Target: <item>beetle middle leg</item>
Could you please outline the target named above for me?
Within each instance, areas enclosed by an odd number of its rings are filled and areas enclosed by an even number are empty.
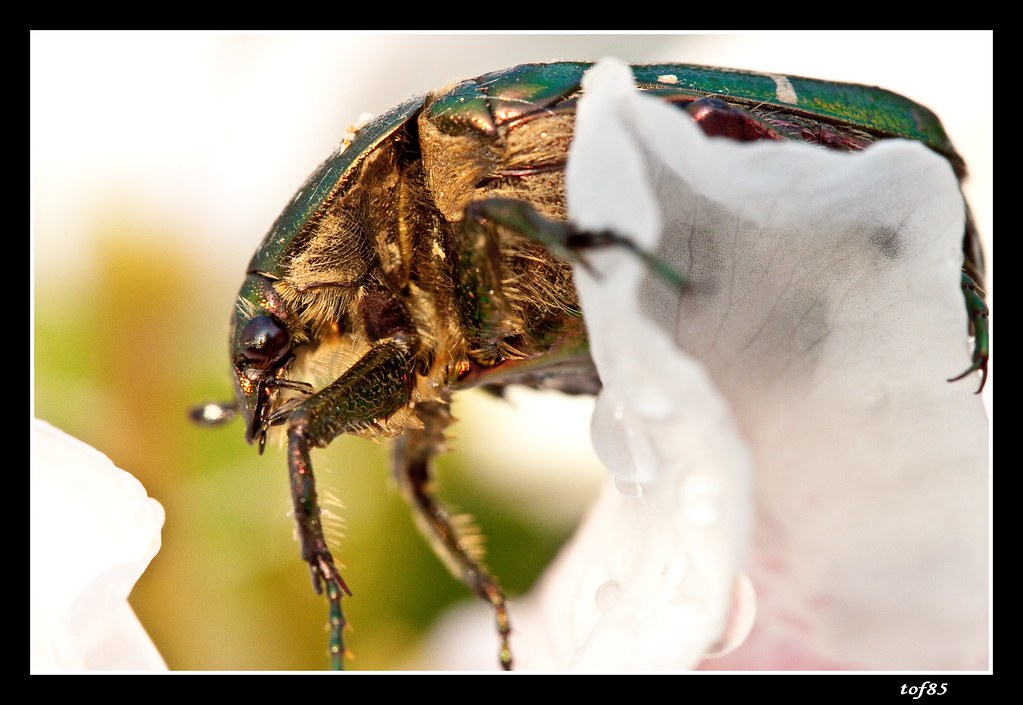
[[[520,234],[544,245],[551,253],[564,260],[581,265],[592,273],[592,269],[582,252],[587,249],[610,247],[621,247],[628,250],[648,265],[651,271],[671,286],[681,288],[684,284],[684,277],[672,266],[654,254],[643,249],[630,239],[611,231],[583,231],[569,223],[552,220],[542,215],[529,203],[518,199],[490,198],[471,203],[466,207],[465,223],[481,223],[490,222]]]
[[[435,551],[455,576],[459,578],[477,595],[492,606],[500,639],[499,659],[503,669],[511,670],[512,658],[509,642],[510,628],[506,597],[497,579],[491,575],[482,562],[478,545],[470,541],[474,537],[458,530],[446,508],[440,503],[430,488],[432,458],[444,448],[443,430],[453,421],[447,405],[439,402],[427,402],[416,405],[416,413],[425,425],[422,429],[408,430],[398,441],[394,452],[393,471],[406,499],[414,509],[419,529],[430,541]]]

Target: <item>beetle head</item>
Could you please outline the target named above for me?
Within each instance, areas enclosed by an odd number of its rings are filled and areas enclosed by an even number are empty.
[[[260,453],[264,447],[267,429],[273,424],[271,418],[279,392],[283,388],[295,389],[297,384],[288,382],[286,378],[289,367],[295,358],[287,308],[273,287],[270,279],[262,274],[252,273],[246,279],[240,291],[230,334],[232,363],[235,374],[236,400],[246,422],[246,441],[259,444]]]

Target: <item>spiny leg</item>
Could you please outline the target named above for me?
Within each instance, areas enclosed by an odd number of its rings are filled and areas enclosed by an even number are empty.
[[[980,393],[986,384],[989,353],[989,330],[988,321],[989,311],[982,293],[971,276],[964,271],[961,275],[961,285],[969,318],[970,327],[974,336],[974,346],[971,366],[959,375],[947,381],[955,382],[978,370],[982,373],[981,381],[976,393]]]
[[[287,412],[289,477],[302,558],[309,565],[315,592],[322,595],[325,586],[329,605],[330,653],[332,670],[342,670],[345,653],[343,634],[345,622],[341,606],[342,593],[351,595],[337,568],[324,538],[309,450],[313,446],[323,447],[338,435],[365,428],[380,419],[386,419],[408,403],[412,353],[407,342],[388,339],[374,346],[339,378],[319,392],[303,400],[298,407]],[[272,415],[269,423],[278,423]]]
[[[342,593],[351,595],[335,564],[324,537],[311,463],[305,424],[297,423],[290,427],[288,433],[288,454],[290,483],[295,517],[303,560],[309,565],[314,591],[322,595],[325,587],[329,606],[329,642],[330,666],[332,670],[343,670],[343,659],[346,653],[343,638],[343,631],[346,624],[341,605]]]
[[[418,404],[415,411],[424,423],[424,428],[408,431],[397,443],[394,456],[394,472],[406,499],[412,506],[421,532],[427,537],[442,562],[476,594],[491,605],[495,614],[500,643],[499,660],[504,671],[512,668],[512,657],[509,642],[511,632],[506,597],[497,579],[490,574],[482,562],[478,544],[470,542],[475,536],[459,532],[450,515],[431,490],[430,465],[433,457],[444,449],[443,431],[452,421],[447,405],[438,401]]]

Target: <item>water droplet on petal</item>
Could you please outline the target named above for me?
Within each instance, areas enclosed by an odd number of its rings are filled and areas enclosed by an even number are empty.
[[[614,482],[616,489],[624,496],[637,498],[643,496],[643,490],[641,484],[633,480],[619,476],[615,476]]]
[[[745,641],[754,623],[756,614],[756,596],[753,586],[746,573],[740,573],[734,581],[731,608],[725,624],[725,628],[719,640],[708,648],[704,655],[708,658],[714,658],[723,656],[735,650]]]

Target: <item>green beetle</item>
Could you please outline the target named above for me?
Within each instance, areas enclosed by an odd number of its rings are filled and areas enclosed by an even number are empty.
[[[344,652],[341,596],[348,591],[324,538],[309,452],[343,434],[395,437],[394,471],[424,531],[447,566],[494,609],[500,641],[500,664],[511,668],[507,601],[501,586],[462,539],[430,487],[431,461],[442,448],[452,394],[475,385],[496,391],[511,383],[578,394],[598,392],[601,384],[590,356],[569,260],[581,261],[584,248],[631,244],[611,233],[582,233],[566,222],[564,174],[582,76],[590,63],[526,64],[461,82],[433,94],[413,97],[361,128],[313,173],[275,222],[252,259],[235,308],[230,337],[237,402],[207,405],[195,413],[203,424],[221,423],[239,408],[246,422],[246,439],[262,449],[271,426],[286,425],[292,497],[303,559],[309,564],[315,590],[329,600],[331,666],[340,669]],[[916,139],[946,158],[961,179],[966,170],[933,112],[903,97],[879,88],[727,69],[671,64],[632,67],[638,87],[689,113],[705,133],[740,140],[796,140],[851,152],[886,138]],[[978,236],[968,215],[964,235],[962,284],[975,341],[972,365],[952,381],[979,370],[987,379],[987,310],[979,288],[984,266]],[[332,380],[319,389],[300,377],[305,370],[332,365]],[[636,252],[676,286],[681,282],[654,257]]]

